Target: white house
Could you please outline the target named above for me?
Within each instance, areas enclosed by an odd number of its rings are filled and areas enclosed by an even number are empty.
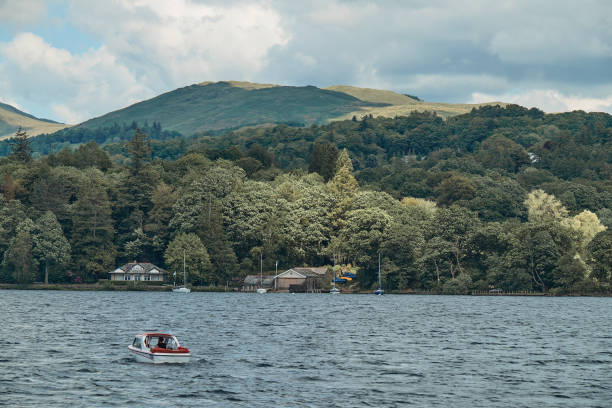
[[[168,275],[167,271],[150,263],[140,263],[135,262],[131,263],[128,263],[110,272],[110,280],[133,281],[164,281]]]

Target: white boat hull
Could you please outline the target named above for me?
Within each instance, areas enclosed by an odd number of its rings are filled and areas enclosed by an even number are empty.
[[[255,291],[259,294],[263,294],[267,293],[267,289],[263,288],[259,288]]]
[[[189,293],[192,291],[188,288],[184,287],[182,287],[178,288],[172,289],[173,292],[178,293]]]
[[[190,353],[152,353],[146,350],[139,350],[132,346],[128,346],[129,352],[135,357],[137,361],[148,363],[158,364],[171,363],[187,363],[190,361],[191,355]]]

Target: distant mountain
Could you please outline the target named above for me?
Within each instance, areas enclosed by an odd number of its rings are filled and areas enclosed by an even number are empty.
[[[353,116],[360,117],[367,114],[389,117],[406,115],[413,111],[434,111],[444,117],[452,116],[469,112],[472,108],[484,105],[452,104],[423,102],[395,92],[347,86],[334,86],[323,89],[312,86],[297,87],[230,81],[206,82],[177,89],[87,121],[77,126],[90,129],[106,128],[116,125],[128,125],[135,121],[139,126],[159,122],[165,130],[177,131],[185,135],[208,131],[219,131],[274,124],[287,124],[297,126],[308,126],[312,124],[321,124],[336,120],[349,119]]]
[[[21,111],[10,105],[6,104],[0,102],[0,140],[6,139],[12,137],[20,126],[25,129],[29,136],[36,136],[45,133],[52,133],[67,127],[67,125],[46,119],[41,119],[27,113]]]
[[[150,99],[87,121],[78,126],[92,129],[126,124],[134,121],[139,124],[159,122],[164,129],[178,131],[187,136],[197,132],[227,130],[260,125],[281,123],[300,126],[325,123],[330,120],[364,108],[387,106],[387,104],[366,102],[346,93],[322,89],[312,86],[297,87],[289,86],[264,85],[241,82],[219,82],[197,84],[177,89]]]

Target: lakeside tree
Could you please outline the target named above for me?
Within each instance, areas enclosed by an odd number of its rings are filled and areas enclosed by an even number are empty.
[[[16,234],[4,255],[3,264],[11,268],[14,281],[20,284],[32,283],[35,278],[35,272],[37,263],[33,255],[33,242],[31,232],[34,226],[31,220],[27,218],[16,227]]]
[[[44,283],[49,284],[49,266],[61,266],[65,265],[69,262],[71,249],[67,239],[64,235],[60,225],[55,216],[51,211],[46,211],[38,220],[33,229],[33,255],[44,268]]]
[[[108,187],[104,176],[99,170],[91,168],[85,171],[87,179],[79,188],[79,197],[73,206],[71,246],[72,246],[75,260],[75,267],[84,281],[94,281],[106,276],[113,266],[116,254],[116,248],[113,242],[114,232],[111,205],[107,191]]]
[[[211,274],[212,270],[210,260],[207,249],[196,234],[190,233],[189,234],[179,233],[169,244],[164,256],[166,264],[172,272],[176,271],[177,281],[182,282],[183,261],[185,260],[185,266],[188,278],[192,284],[209,284],[215,282]]]
[[[211,269],[194,283],[219,284],[259,269],[260,252],[268,271],[277,259],[282,265],[293,266],[356,262],[361,269],[355,287],[366,288],[376,279],[378,245],[381,249],[385,290],[434,290],[450,293],[497,288],[505,290],[533,290],[557,293],[596,293],[610,291],[609,234],[612,203],[610,156],[611,115],[575,112],[556,115],[542,115],[517,107],[488,107],[446,120],[424,113],[395,118],[371,118],[298,128],[284,125],[182,139],[148,139],[164,132],[144,125],[140,135],[131,124],[115,126],[116,142],[100,146],[84,137],[108,137],[107,131],[65,131],[55,147],[57,153],[28,161],[0,158],[0,254],[3,260],[8,250],[27,248],[24,232],[17,242],[18,228],[29,217],[35,226],[30,231],[33,280],[43,280],[44,260],[35,251],[38,231],[48,211],[53,213],[72,250],[65,265],[49,262],[49,281],[63,279],[56,271],[70,272],[92,283],[122,263],[139,258],[170,270],[164,256],[171,242],[182,234],[195,234],[206,249]],[[12,260],[0,266],[0,282],[16,282]],[[30,139],[36,151],[48,141],[53,139],[46,136]],[[334,164],[322,157],[335,149],[339,152]],[[69,135],[79,148],[66,150]],[[324,145],[323,151],[314,156],[315,144]],[[241,160],[246,159],[257,165],[251,169]]]

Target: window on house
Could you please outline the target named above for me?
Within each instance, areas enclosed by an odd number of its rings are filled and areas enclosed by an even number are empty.
[[[128,280],[130,280],[130,276],[128,275],[124,275],[124,280],[130,281]]]
[[[150,281],[151,280],[151,276],[150,275],[146,275],[145,277],[145,281]]]
[[[141,280],[141,276],[139,275],[135,275],[134,279],[135,281],[139,281]]]

